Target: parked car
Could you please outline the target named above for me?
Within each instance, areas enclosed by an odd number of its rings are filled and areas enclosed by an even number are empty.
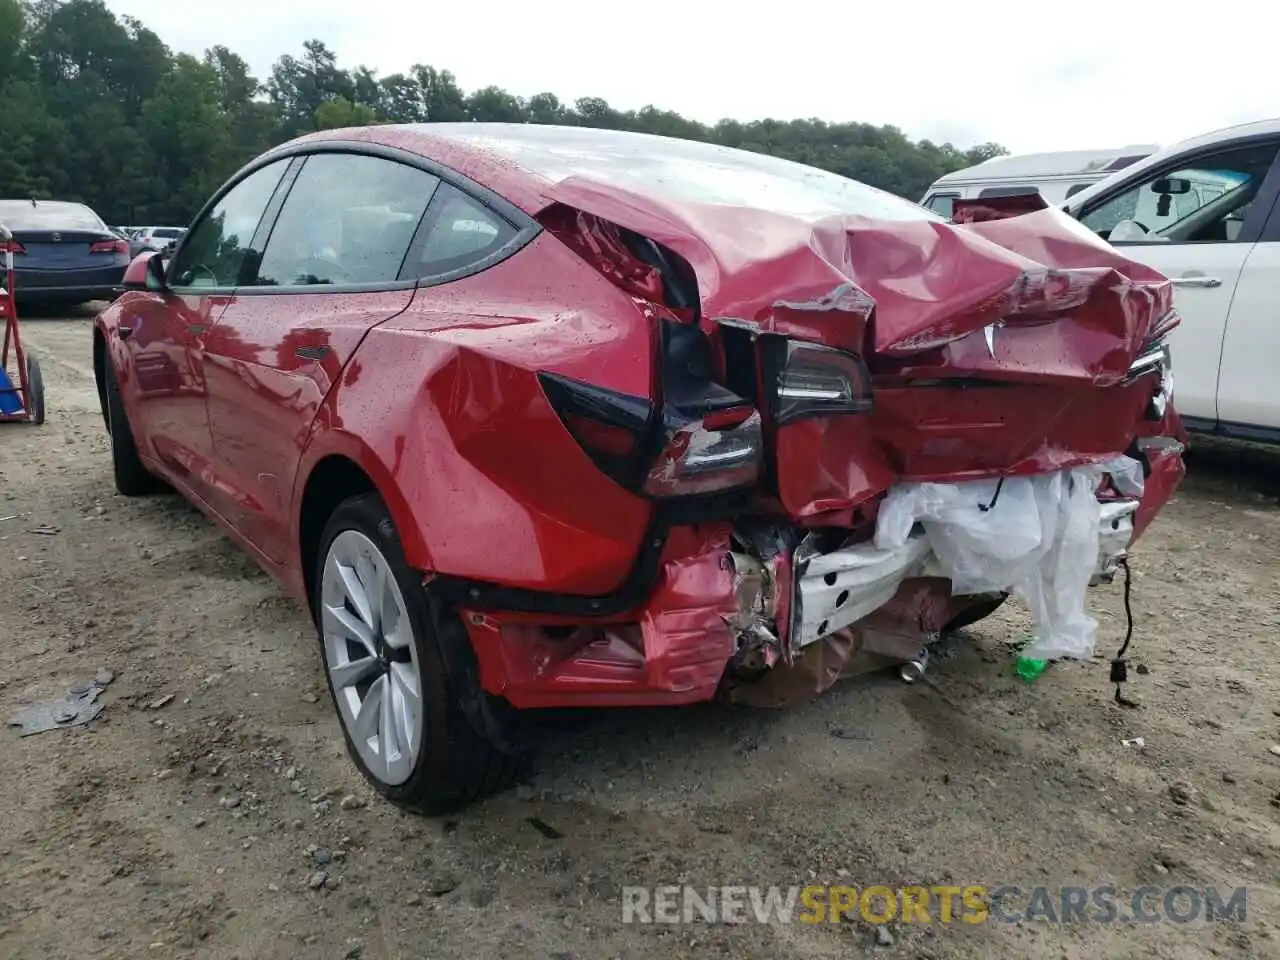
[[[135,239],[146,248],[164,252],[170,252],[186,233],[185,228],[176,227],[153,226],[138,228]]]
[[[531,125],[429,124],[311,133],[253,160],[212,197],[169,262],[145,253],[131,265],[122,297],[96,319],[93,356],[118,491],[133,496],[172,486],[216,521],[314,616],[327,677],[353,760],[375,788],[396,803],[432,813],[455,809],[509,782],[523,754],[521,707],[684,705],[724,694],[771,704],[809,695],[874,661],[910,664],[939,632],[982,619],[1003,602],[1007,580],[951,579],[935,540],[906,517],[896,540],[877,526],[877,510],[916,490],[948,495],[1002,545],[1011,519],[1041,523],[1037,497],[1071,497],[1085,520],[1068,580],[1109,575],[1182,478],[1177,417],[1170,402],[1165,336],[1176,323],[1169,283],[1054,211],[992,224],[954,225],[915,204],[824,171],[747,151],[633,133]],[[1062,532],[1029,543],[1037,564]]]
[[[1183,321],[1172,341],[1178,357],[1177,383],[1180,409],[1188,430],[1253,441],[1280,442],[1280,387],[1272,359],[1280,347],[1280,330],[1275,321],[1275,291],[1280,279],[1280,118],[1235,126],[1195,137],[1158,152],[1070,199],[1066,208],[1087,227],[1132,257],[1170,277],[1177,290],[1176,304]]]
[[[1155,145],[1131,145],[1107,150],[1081,150],[994,157],[976,165],[946,174],[934,182],[920,202],[942,216],[950,217],[954,201],[1029,194],[1040,194],[1048,205],[1058,205],[1091,185],[1159,150]]]
[[[112,231],[92,209],[79,202],[23,200],[0,200],[0,221],[12,232],[11,250],[14,256],[15,295],[22,303],[51,302],[72,305],[97,299],[113,298],[130,262],[128,243]]]

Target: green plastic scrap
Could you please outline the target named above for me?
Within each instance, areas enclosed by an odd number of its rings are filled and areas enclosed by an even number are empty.
[[[1047,667],[1047,660],[1030,658],[1023,656],[1019,656],[1016,662],[1015,671],[1018,677],[1028,683],[1033,683]]]

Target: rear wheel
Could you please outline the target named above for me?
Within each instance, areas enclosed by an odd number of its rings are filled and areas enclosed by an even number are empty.
[[[138,455],[135,439],[127,418],[113,364],[108,360],[104,365],[103,375],[104,381],[103,400],[111,448],[113,471],[116,487],[120,494],[132,497],[158,493],[165,489],[163,482],[148,471]]]
[[[463,626],[454,615],[433,609],[419,577],[407,566],[390,514],[375,493],[348,499],[335,510],[321,538],[315,582],[315,609],[326,673],[350,755],[369,783],[390,802],[432,816],[454,811],[509,785],[519,773],[523,753],[479,732],[469,719],[475,704],[486,700],[473,669],[458,669],[457,651],[473,657]]]

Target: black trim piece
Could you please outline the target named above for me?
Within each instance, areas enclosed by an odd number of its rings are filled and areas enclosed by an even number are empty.
[[[1227,439],[1269,444],[1280,444],[1280,429],[1226,421],[1219,421],[1207,418],[1180,416],[1183,426],[1190,432],[1217,436]]]
[[[324,359],[330,352],[330,347],[324,346],[308,347],[304,346],[296,349],[294,354],[300,359],[312,361],[319,361]]]
[[[288,164],[275,190],[269,199],[262,216],[250,240],[250,253],[246,258],[237,278],[238,286],[253,283],[256,279],[262,256],[277,223],[280,213],[292,190],[306,162],[306,157],[294,157]],[[247,265],[252,259],[252,270],[247,270]]]
[[[1213,434],[1217,432],[1218,426],[1218,421],[1211,418],[1204,418],[1181,415],[1180,413],[1179,418],[1186,429],[1190,432]]]
[[[378,158],[411,166],[455,187],[511,224],[517,232],[508,243],[476,263],[438,276],[365,284],[278,286],[239,285],[232,287],[175,287],[173,292],[212,295],[258,296],[263,295],[310,295],[330,293],[387,292],[436,286],[479,273],[514,255],[541,233],[543,228],[525,212],[490,189],[431,159],[406,150],[366,141],[332,140],[304,140],[283,145],[252,160],[229,178],[202,207],[192,222],[193,227],[203,221],[224,196],[257,170],[286,157],[299,160],[287,168],[255,231],[254,240],[265,230],[268,235],[274,227],[286,197],[280,190],[287,182],[290,189],[307,156],[324,153],[347,153]],[[192,235],[190,228],[182,241]],[[170,267],[176,258],[176,249]]]

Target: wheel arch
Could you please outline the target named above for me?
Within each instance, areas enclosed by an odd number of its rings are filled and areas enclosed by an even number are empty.
[[[415,517],[389,473],[369,449],[357,439],[344,434],[341,442],[335,444],[333,435],[327,437],[324,451],[311,451],[308,468],[300,473],[297,487],[295,519],[297,559],[302,584],[309,611],[314,607],[316,560],[324,527],[336,508],[347,499],[367,493],[376,493],[386,506],[391,516],[407,562],[413,569],[424,572],[430,569],[430,560]]]

